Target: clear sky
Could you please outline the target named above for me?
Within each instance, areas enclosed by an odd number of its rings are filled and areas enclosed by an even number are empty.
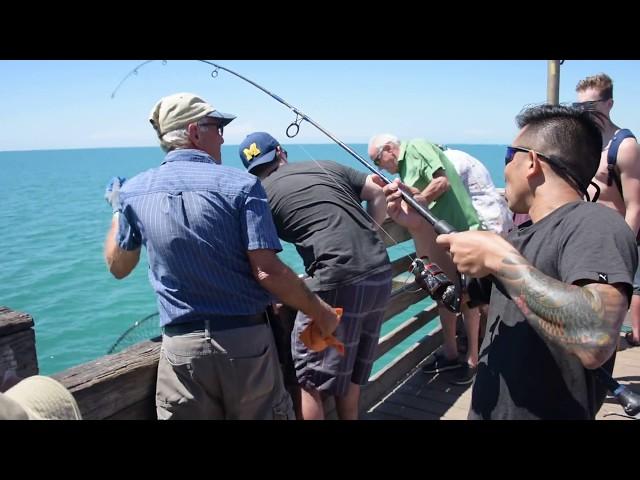
[[[403,138],[420,137],[439,143],[508,144],[516,132],[514,117],[524,105],[546,101],[547,60],[397,61],[327,60],[225,60],[216,62],[234,70],[266,88],[303,112],[341,140],[348,143],[366,143],[373,134],[388,132]],[[235,114],[238,118],[224,130],[227,145],[238,144],[250,131],[263,130],[281,137],[295,116],[291,111],[251,85],[224,71],[214,78],[210,75],[211,67],[200,62],[183,60],[151,63],[143,67],[122,85],[113,100],[110,94],[125,76],[143,61],[79,60],[14,61],[0,60],[0,90],[2,98],[0,113],[0,150],[21,150],[145,146],[157,146],[156,137],[148,121],[148,113],[160,97],[181,91],[199,94],[219,110]],[[575,85],[583,77],[601,72],[609,74],[614,80],[614,106],[611,119],[618,125],[640,133],[640,60],[567,60],[561,67],[560,102],[575,100]],[[332,141],[313,126],[305,123],[293,143],[328,143]]]

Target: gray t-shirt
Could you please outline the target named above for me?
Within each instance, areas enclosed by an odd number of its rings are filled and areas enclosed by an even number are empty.
[[[491,301],[485,337],[481,347],[477,375],[473,388],[469,419],[593,419],[605,398],[606,390],[597,381],[592,371],[584,368],[579,359],[543,338],[532,328],[514,302],[504,295],[494,286],[491,295]],[[630,301],[633,276],[638,260],[634,236],[622,217],[614,211],[599,204],[583,202],[573,202],[562,206],[535,224],[510,232],[508,239],[534,267],[546,275],[570,284],[582,279],[611,284],[624,284]],[[605,369],[612,372],[616,354],[605,365]]]
[[[334,289],[340,286],[353,284],[368,276],[390,268],[389,259],[384,244],[375,230],[371,220],[362,209],[360,194],[366,180],[366,174],[330,161],[319,161],[320,167],[314,162],[297,162],[282,166],[262,181],[267,194],[279,237],[283,240],[294,244],[304,263],[306,272],[311,278],[308,283],[310,288],[317,291]]]

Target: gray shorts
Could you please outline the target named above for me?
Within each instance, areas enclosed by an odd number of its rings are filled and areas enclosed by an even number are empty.
[[[209,339],[203,330],[186,333],[169,333],[165,329],[158,367],[156,391],[156,407],[158,419],[294,419],[292,401],[284,386],[271,328],[266,324],[211,332]]]
[[[334,348],[330,347],[321,352],[310,351],[299,339],[300,332],[308,325],[310,319],[300,311],[297,316],[291,338],[292,344],[292,354],[298,382],[304,389],[314,389],[329,395],[342,396],[346,395],[350,383],[365,385],[369,379],[378,342],[382,323],[392,286],[391,272],[387,271],[366,278],[358,283],[333,290],[316,292],[324,301],[335,307],[342,307],[344,311],[335,335],[345,346],[345,355],[341,357]]]

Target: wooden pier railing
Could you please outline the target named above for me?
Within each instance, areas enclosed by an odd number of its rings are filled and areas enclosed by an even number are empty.
[[[73,394],[85,419],[155,419],[155,384],[161,339],[157,338],[136,344],[117,354],[103,356],[93,361],[73,367],[52,376],[63,383]],[[0,308],[0,380],[4,369],[12,369],[17,375],[24,377],[38,373],[35,355],[33,321],[30,316]],[[442,343],[442,335],[439,326],[424,338],[409,348],[371,377],[370,382],[362,391],[361,400],[362,410],[366,410],[399,382],[424,358]],[[407,320],[387,334],[380,338],[376,358],[380,357],[437,317],[437,310],[432,306]],[[424,299],[427,294],[413,285],[409,287],[400,285],[394,291],[385,315],[385,321],[399,314],[412,305]],[[409,239],[406,231],[387,219],[383,226],[397,242]],[[393,262],[394,275],[407,271],[410,260],[404,256]],[[328,418],[335,418],[335,412],[332,404],[328,402],[325,406]]]

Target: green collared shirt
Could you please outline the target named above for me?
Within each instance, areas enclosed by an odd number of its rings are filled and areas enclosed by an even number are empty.
[[[398,163],[399,174],[402,181],[407,185],[417,188],[422,191],[433,179],[436,171],[443,169],[448,179],[450,186],[449,190],[432,202],[428,207],[436,217],[445,220],[458,231],[475,230],[480,229],[480,220],[472,204],[471,199],[453,165],[439,148],[430,143],[420,139],[416,139],[406,142],[401,142]]]

